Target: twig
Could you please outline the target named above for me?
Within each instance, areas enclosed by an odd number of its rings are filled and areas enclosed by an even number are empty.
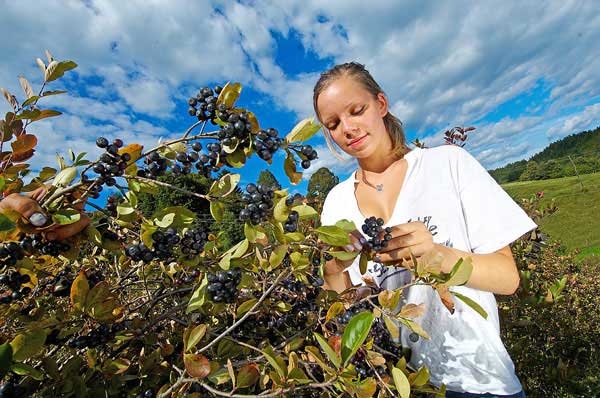
[[[189,191],[179,187],[163,182],[143,177],[137,176],[130,176],[129,178],[152,184],[154,184],[165,187],[184,193],[188,195],[197,197],[206,200],[210,200],[210,196],[204,195]]]

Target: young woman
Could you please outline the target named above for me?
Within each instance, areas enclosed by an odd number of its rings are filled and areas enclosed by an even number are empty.
[[[514,371],[514,366],[499,336],[499,319],[494,294],[512,294],[519,286],[519,275],[508,244],[536,226],[475,159],[461,148],[449,145],[428,149],[409,149],[406,145],[401,122],[389,112],[386,96],[367,70],[357,62],[338,65],[322,74],[314,89],[314,109],[323,126],[328,144],[335,151],[333,143],[344,152],[357,160],[358,167],[351,177],[334,187],[326,197],[321,218],[324,225],[330,225],[341,219],[353,220],[358,227],[369,216],[381,217],[392,230],[392,238],[378,255],[379,262],[369,263],[367,275],[360,274],[358,262],[329,261],[324,269],[327,288],[342,291],[352,285],[363,284],[366,275],[384,289],[395,289],[410,281],[409,271],[386,265],[410,258],[410,252],[417,257],[437,251],[443,255],[442,271],[449,272],[458,259],[470,257],[473,264],[473,272],[467,284],[452,289],[473,299],[487,311],[488,319],[484,318],[459,300],[455,300],[455,311],[452,315],[443,305],[436,292],[426,286],[412,286],[403,293],[407,302],[427,305],[426,313],[417,320],[430,335],[430,339],[420,338],[409,330],[401,331],[401,344],[412,349],[411,363],[416,367],[428,366],[433,384],[448,386],[447,397],[523,397],[522,387]],[[358,230],[351,234],[351,244],[344,249],[360,251],[366,240]]]

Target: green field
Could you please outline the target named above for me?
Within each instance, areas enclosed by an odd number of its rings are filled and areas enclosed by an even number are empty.
[[[518,182],[504,184],[503,188],[518,202],[522,198],[527,198],[539,191],[544,191],[543,203],[555,199],[558,207],[558,211],[541,222],[541,229],[554,239],[560,241],[568,250],[580,249],[582,255],[600,255],[600,173],[581,175],[580,180],[576,177],[569,177],[545,180]]]

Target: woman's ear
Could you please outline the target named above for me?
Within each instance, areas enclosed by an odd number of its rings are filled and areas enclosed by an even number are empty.
[[[384,93],[381,92],[377,94],[377,99],[379,114],[380,112],[381,117],[384,117],[388,112],[388,104],[387,99]]]

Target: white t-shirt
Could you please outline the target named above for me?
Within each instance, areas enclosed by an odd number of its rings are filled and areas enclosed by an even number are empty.
[[[537,226],[468,152],[457,146],[445,145],[436,148],[424,149],[417,148],[405,155],[408,166],[404,182],[391,217],[384,227],[415,221],[422,221],[432,234],[434,242],[468,252],[479,253],[491,253],[502,248]],[[416,367],[427,366],[431,374],[431,381],[438,386],[444,383],[451,391],[507,395],[519,392],[522,388],[514,370],[514,365],[499,336],[499,321],[495,297],[492,293],[461,286],[450,289],[472,298],[489,313],[486,320],[460,300],[455,299],[455,311],[452,315],[443,305],[437,293],[428,286],[413,286],[403,293],[407,303],[426,304],[426,313],[416,320],[430,335],[430,339],[419,338],[413,343],[409,338],[412,332],[404,327],[401,333],[401,344],[412,349],[411,364]],[[333,188],[326,198],[321,217],[322,225],[332,225],[340,219],[352,220],[359,230],[368,214],[361,214],[355,198],[355,180],[354,175]],[[388,267],[370,261],[367,272],[381,288],[392,290],[406,284],[410,279],[410,274],[405,269]],[[354,285],[364,284],[357,259],[348,270]]]

